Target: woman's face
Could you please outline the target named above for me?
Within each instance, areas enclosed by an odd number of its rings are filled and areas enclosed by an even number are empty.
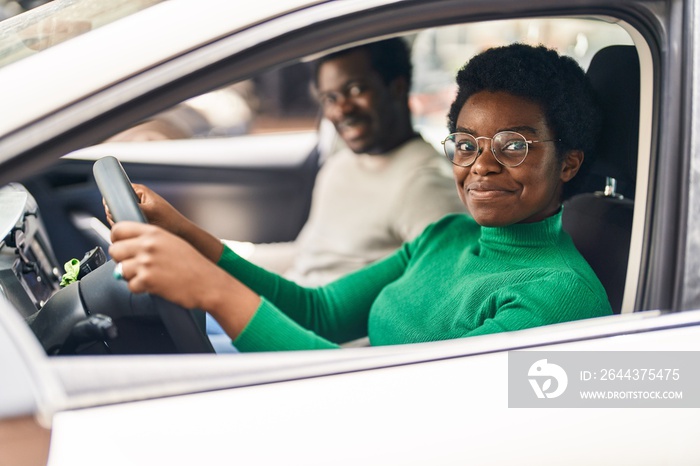
[[[556,213],[560,207],[562,186],[576,174],[583,159],[582,151],[569,151],[561,162],[557,160],[555,142],[534,143],[530,145],[527,156],[523,163],[516,167],[505,167],[495,159],[491,150],[491,140],[478,140],[483,152],[470,167],[452,166],[459,195],[472,217],[482,226],[505,226],[517,223],[538,222]],[[514,131],[520,133],[528,140],[554,140],[557,136],[550,131],[540,106],[532,101],[503,92],[482,91],[471,96],[462,107],[457,120],[457,131],[469,133],[476,137],[492,137],[500,131]]]

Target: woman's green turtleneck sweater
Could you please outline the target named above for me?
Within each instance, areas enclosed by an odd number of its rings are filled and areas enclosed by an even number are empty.
[[[418,237],[384,259],[322,287],[304,288],[251,264],[226,247],[219,261],[220,266],[262,296],[261,304],[247,326],[233,343],[241,351],[262,351],[337,348],[338,344],[368,335],[372,345],[387,345],[442,340],[516,330],[556,323],[611,314],[611,309],[602,285],[562,228],[560,212],[540,222],[499,227],[482,227],[466,214],[449,215],[431,225]]]

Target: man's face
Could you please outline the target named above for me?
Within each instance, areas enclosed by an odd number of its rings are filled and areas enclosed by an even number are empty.
[[[401,100],[406,98],[393,86],[385,84],[379,74],[371,68],[369,57],[366,51],[358,50],[323,63],[318,70],[318,93],[324,116],[329,119],[350,149],[357,153],[380,154],[392,148],[392,131],[397,132],[396,123],[402,110]]]

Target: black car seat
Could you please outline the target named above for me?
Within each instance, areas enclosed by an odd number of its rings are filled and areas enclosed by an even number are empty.
[[[634,46],[615,45],[601,49],[592,59],[587,74],[599,97],[603,112],[603,127],[599,147],[590,170],[585,176],[579,192],[564,202],[563,221],[564,229],[571,235],[576,246],[596,273],[606,290],[614,313],[621,312],[629,253],[632,224],[638,148],[639,121],[640,68],[638,55]]]

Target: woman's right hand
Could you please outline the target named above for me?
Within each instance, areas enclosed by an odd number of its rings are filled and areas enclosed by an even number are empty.
[[[247,325],[259,306],[261,297],[202,255],[183,239],[152,225],[124,221],[116,224],[111,233],[112,244],[109,249],[109,253],[113,260],[121,264],[122,273],[121,278],[126,281],[130,290],[134,293],[152,293],[187,309],[199,309],[209,312],[222,326],[231,338],[236,338]]]
[[[220,240],[199,227],[184,216],[166,200],[146,186],[139,184],[131,184],[140,200],[139,206],[150,224],[157,226],[185,240],[212,262],[216,263],[220,257],[224,247]],[[108,223],[112,228],[115,223],[106,204],[103,200]]]
[[[186,225],[190,222],[166,200],[146,186],[134,183],[132,186],[140,201],[139,207],[144,214],[150,224],[156,225],[174,234],[182,237]],[[111,228],[115,222],[106,204],[103,200],[107,220]]]

